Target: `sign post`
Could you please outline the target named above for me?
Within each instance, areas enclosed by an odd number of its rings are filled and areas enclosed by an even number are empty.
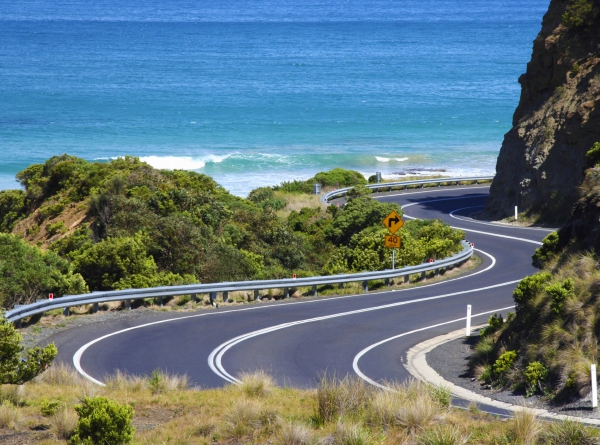
[[[392,211],[383,221],[384,226],[390,231],[392,235],[386,235],[385,238],[384,244],[386,248],[392,248],[392,270],[396,269],[395,268],[395,248],[401,248],[401,237],[394,234],[404,225],[404,223],[400,216],[396,211]]]

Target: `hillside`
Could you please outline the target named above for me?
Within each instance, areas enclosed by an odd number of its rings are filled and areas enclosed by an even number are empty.
[[[586,153],[600,138],[600,13],[600,0],[552,0],[543,20],[542,29],[533,44],[533,53],[525,74],[518,79],[522,87],[520,101],[515,111],[511,130],[505,135],[497,163],[497,175],[493,182],[485,211],[489,218],[503,218],[513,214],[515,205],[519,205],[519,211],[550,221],[565,221],[573,203],[577,198],[577,188],[582,182],[587,165]]]
[[[322,206],[318,201],[312,206],[298,208],[297,203],[308,203],[313,180],[335,187],[367,183],[360,173],[337,169],[321,173],[307,181],[296,181],[254,190],[246,200],[233,196],[206,175],[185,171],[157,170],[133,157],[120,158],[107,163],[90,162],[64,154],[27,168],[16,176],[25,189],[0,191],[0,232],[0,278],[0,308],[30,302],[52,291],[59,296],[70,293],[192,283],[276,278],[377,270],[391,267],[391,258],[382,241],[386,231],[381,222],[392,210],[403,213],[397,204],[379,202],[370,198],[367,187],[358,187],[345,206]],[[410,221],[402,229],[403,247],[396,259],[397,266],[421,263],[427,259],[444,257],[459,250],[463,234],[438,221]]]

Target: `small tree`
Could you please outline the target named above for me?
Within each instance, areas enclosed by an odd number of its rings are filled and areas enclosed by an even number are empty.
[[[57,354],[57,348],[53,343],[48,345],[43,348],[37,347],[25,350],[24,346],[21,346],[22,336],[17,332],[12,323],[7,320],[2,312],[0,312],[0,384],[15,384],[20,385],[33,379],[47,368],[52,362]]]
[[[93,398],[85,397],[82,404],[75,406],[75,409],[79,416],[79,420],[74,433],[69,442],[71,445],[82,444],[103,444],[126,444],[133,440],[135,429],[132,424],[132,420],[134,413],[133,407],[127,405],[123,405],[104,397],[95,397]]]

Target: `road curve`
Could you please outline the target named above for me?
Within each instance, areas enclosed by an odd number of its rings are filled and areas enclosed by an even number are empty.
[[[486,185],[424,189],[373,195],[379,200],[403,205],[408,218],[439,218],[464,231],[482,259],[482,265],[477,269],[456,279],[404,290],[388,291],[359,295],[290,301],[220,309],[183,315],[163,314],[74,328],[53,338],[59,349],[59,361],[74,362],[87,376],[98,381],[118,369],[134,374],[147,374],[157,368],[180,374],[186,373],[194,384],[203,387],[218,387],[235,380],[237,374],[244,370],[264,369],[272,373],[281,385],[312,388],[324,370],[342,375],[356,373],[374,383],[409,378],[402,362],[408,348],[429,338],[463,327],[467,304],[473,305],[474,324],[485,322],[491,311],[502,309],[505,313],[512,304],[512,291],[520,279],[536,271],[531,264],[531,254],[549,230],[513,227],[474,221],[467,216],[485,204],[489,189]]]

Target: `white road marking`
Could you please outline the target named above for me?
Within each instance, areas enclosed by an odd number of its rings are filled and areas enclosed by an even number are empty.
[[[486,186],[470,186],[458,188],[448,189],[444,190],[437,187],[433,188],[433,190],[424,190],[416,192],[412,192],[392,194],[387,194],[379,196],[369,196],[374,199],[378,199],[390,197],[403,196],[418,194],[429,193],[433,193],[443,191],[467,190],[487,188],[491,187],[488,185]],[[458,199],[465,199],[469,197],[463,197]],[[371,195],[377,195],[376,193]]]
[[[248,333],[229,340],[223,343],[213,350],[209,356],[208,363],[209,367],[220,377],[232,383],[239,383],[239,381],[225,370],[222,364],[222,358],[226,352],[234,346],[248,339],[294,326],[337,318],[401,306],[417,303],[441,299],[464,294],[473,293],[511,285],[519,282],[521,280],[515,280],[481,288],[462,291],[446,294],[400,302],[374,307],[367,308],[296,321],[273,326]]]
[[[451,226],[452,228],[472,233],[484,234],[485,235],[503,238],[516,240],[534,244],[539,245],[543,245],[542,243],[537,241],[528,239],[493,233],[475,230],[461,227]],[[400,207],[403,209],[411,206],[433,202],[452,200],[463,199],[465,198],[444,198],[442,199],[438,199],[422,201],[406,204]],[[411,219],[419,219],[404,213],[404,217]]]
[[[476,224],[485,225],[501,228],[520,229],[534,230],[538,231],[551,232],[557,230],[556,228],[549,229],[545,228],[536,227],[516,226],[511,226],[503,224],[494,223],[478,221],[471,218],[460,217],[453,214],[457,212],[463,210],[475,208],[480,208],[484,206],[469,206],[471,207],[466,207],[455,210],[449,213],[449,216],[455,219],[462,221]]]
[[[390,388],[375,381],[364,374],[360,369],[358,365],[358,362],[366,353],[379,346],[390,341],[406,336],[419,332],[466,320],[466,317],[462,317],[457,319],[421,328],[407,332],[385,339],[367,347],[362,350],[354,357],[353,364],[353,369],[358,376],[372,385],[385,390],[390,390]],[[514,308],[513,306],[503,308],[471,315],[475,317],[494,313]]]

